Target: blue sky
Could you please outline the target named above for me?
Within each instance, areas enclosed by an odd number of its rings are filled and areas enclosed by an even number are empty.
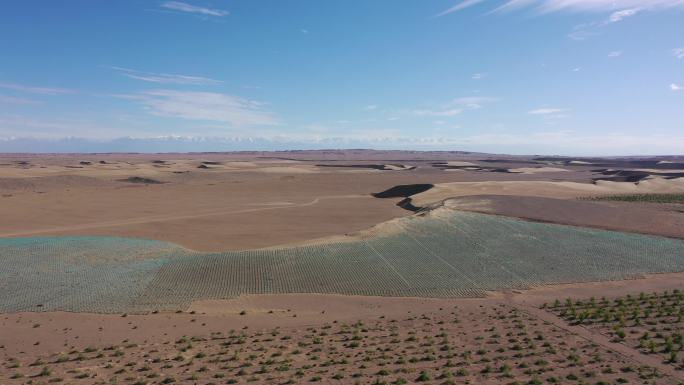
[[[96,143],[119,138],[227,138],[278,143],[281,148],[351,147],[460,150],[533,154],[619,155],[632,154],[684,154],[684,2],[680,0],[637,1],[633,0],[348,0],[344,1],[286,0],[130,1],[21,1],[5,2],[0,18],[0,148],[29,151],[27,143],[73,137]],[[221,149],[230,150],[230,141],[221,141]]]

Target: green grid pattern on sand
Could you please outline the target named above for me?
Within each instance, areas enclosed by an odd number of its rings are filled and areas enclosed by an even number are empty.
[[[39,238],[0,239],[0,310],[6,312],[52,310],[95,312],[118,312],[132,306],[134,298],[147,286],[161,266],[167,262],[174,252],[183,249],[162,242],[110,237],[51,237]]]
[[[458,297],[482,296],[488,290],[530,287],[541,284],[623,279],[645,274],[684,271],[684,241],[674,239],[530,222],[497,216],[454,211],[447,213],[410,218],[400,221],[401,232],[368,240],[287,248],[215,253],[202,253],[189,251],[169,243],[110,237],[65,237],[0,239],[0,312],[59,310],[97,312],[125,312],[186,309],[194,300],[232,298],[242,294],[311,293],[382,296]]]

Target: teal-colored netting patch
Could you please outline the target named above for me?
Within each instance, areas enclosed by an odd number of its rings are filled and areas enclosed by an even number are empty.
[[[36,238],[0,239],[0,310],[7,312],[59,310],[93,312],[120,312],[130,308],[134,300],[144,289],[165,262],[183,249],[171,244],[155,241],[110,237],[41,237]]]
[[[120,312],[186,309],[193,300],[231,298],[243,294],[304,293],[388,296],[463,297],[481,296],[488,290],[531,287],[542,284],[624,279],[644,274],[684,271],[684,241],[666,238],[539,223],[475,213],[455,212],[446,214],[411,218],[401,222],[402,232],[369,240],[288,248],[217,253],[202,253],[190,251],[169,243],[112,237],[65,237],[0,239],[0,312],[57,310],[99,312]]]

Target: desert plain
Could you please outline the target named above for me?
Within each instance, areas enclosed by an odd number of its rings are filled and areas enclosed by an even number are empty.
[[[684,157],[571,158],[450,152],[332,150],[314,151],[167,154],[8,154],[0,156],[0,359],[0,384],[163,384],[167,383],[344,384],[543,384],[678,384],[684,382],[684,299]]]

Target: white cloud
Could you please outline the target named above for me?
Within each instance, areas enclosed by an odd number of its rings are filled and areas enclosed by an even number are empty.
[[[421,109],[413,110],[413,114],[419,116],[442,116],[446,117],[460,115],[463,111],[463,109],[455,108],[450,109],[434,110],[425,110]]]
[[[632,16],[642,10],[647,10],[671,8],[676,7],[684,7],[684,3],[680,0],[651,0],[647,1],[641,0],[510,0],[505,2],[502,7],[513,8],[533,7],[539,12],[544,13],[566,11],[605,12],[612,12],[608,20],[620,21],[626,17]]]
[[[572,32],[570,32],[567,36],[571,39],[580,41],[585,40],[594,36],[598,35],[597,29],[603,25],[600,23],[584,23],[586,24],[581,24],[574,27]]]
[[[122,97],[139,101],[150,114],[164,117],[221,122],[240,127],[249,126],[274,125],[280,124],[271,112],[263,110],[263,104],[258,102],[227,94],[207,92],[189,92],[170,90],[154,90],[132,95],[119,95]]]
[[[363,108],[364,111],[371,111],[379,109],[377,105],[368,105]]]
[[[568,110],[569,109],[561,108],[539,108],[532,110],[528,111],[528,114],[537,115],[555,115],[567,112]]]
[[[74,93],[74,91],[72,90],[61,88],[54,88],[42,87],[28,86],[20,84],[12,83],[0,83],[0,88],[3,88],[26,93],[46,95],[57,95]]]
[[[613,51],[606,55],[610,58],[614,58],[619,57],[621,56],[623,52],[621,51]]]
[[[496,151],[523,154],[537,153],[565,155],[593,155],[598,156],[621,155],[649,155],[678,154],[684,152],[684,136],[641,134],[636,135],[620,132],[601,134],[582,134],[571,131],[548,131],[542,132],[511,134],[494,133],[477,135],[456,139],[462,148],[471,148],[480,151]]]
[[[467,8],[482,2],[484,0],[463,0],[463,1],[438,14],[437,13],[436,17],[446,16],[445,15],[462,10],[463,9]]]
[[[574,68],[573,67],[572,72],[579,72],[581,71],[581,67],[575,67],[577,68]]]
[[[493,102],[498,101],[498,98],[490,97],[470,96],[472,97],[463,97],[455,99],[452,102],[453,104],[463,106],[468,109],[477,109],[482,108],[484,104]]]
[[[671,50],[672,55],[678,59],[680,59],[684,58],[684,48],[675,48]]]
[[[474,73],[471,78],[475,80],[480,80],[486,77],[488,75],[485,73]]]
[[[208,8],[196,6],[186,3],[178,1],[168,1],[161,4],[162,8],[168,9],[176,11],[189,13],[198,14],[206,16],[210,16],[221,17],[226,16],[230,13],[225,10]]]
[[[670,85],[670,89],[675,92],[680,91],[684,89],[684,86],[681,86],[677,84],[673,83],[671,84]]]
[[[177,74],[157,73],[153,73],[143,72],[126,68],[118,67],[109,67],[120,72],[125,76],[133,79],[160,84],[169,84],[192,85],[214,85],[223,83],[223,81],[204,77]]]
[[[473,110],[482,108],[484,104],[496,101],[499,99],[490,97],[470,96],[472,97],[463,97],[454,99],[435,108],[427,109],[415,109],[411,111],[412,114],[418,116],[447,117],[456,116],[468,110]]]
[[[647,1],[639,0],[506,0],[498,2],[489,13],[504,12],[522,9],[531,9],[538,14],[545,14],[564,11],[571,12],[583,12],[608,13],[608,17],[603,22],[584,25],[570,34],[571,39],[583,40],[595,34],[592,30],[596,27],[621,21],[644,11],[652,11],[678,7],[684,9],[684,0],[651,0]],[[464,0],[436,15],[443,16],[473,6],[481,2],[477,0]]]
[[[605,20],[582,24],[575,26],[572,32],[567,36],[574,40],[585,40],[591,37],[598,35],[600,29],[612,24],[619,22],[627,18],[635,15],[645,10],[652,10],[657,8],[642,7],[640,8],[636,8],[624,9],[612,12]]]
[[[643,9],[640,8],[633,8],[629,9],[625,9],[613,12],[608,18],[606,22],[609,23],[614,23],[619,22],[627,18],[635,15]]]

